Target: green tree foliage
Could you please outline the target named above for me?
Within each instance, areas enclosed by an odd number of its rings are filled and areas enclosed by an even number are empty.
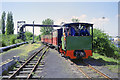
[[[31,32],[27,31],[25,33],[26,40],[32,40],[33,34]]]
[[[2,27],[1,24],[2,26],[1,20],[0,18],[0,34],[2,34]],[[1,37],[1,36],[0,35],[0,37]]]
[[[5,34],[5,21],[6,15],[5,10],[2,14],[1,22],[1,26],[0,24],[2,30],[2,34]]]
[[[41,40],[41,36],[39,35],[34,37],[36,38],[35,39],[36,41],[40,41]]]
[[[26,30],[25,35],[26,41],[29,41],[33,39],[33,34],[31,32],[27,31]],[[40,35],[36,36],[34,36],[35,41],[40,41]]]
[[[17,35],[11,34],[13,35],[6,35],[2,34],[2,41],[1,39],[0,43],[2,43],[2,47],[10,45],[17,43],[23,42],[17,39]]]
[[[76,23],[80,21],[79,19],[75,18],[73,18],[72,21],[74,23]]]
[[[5,35],[6,33],[6,35],[13,34],[14,34],[14,27],[13,16],[12,12],[8,12],[7,16],[6,29]]]
[[[50,34],[50,33],[53,29],[53,27],[41,27],[40,30],[41,33],[42,31],[42,35]],[[53,25],[54,23],[54,21],[52,19],[48,18],[42,21],[43,26],[44,25]]]
[[[109,39],[109,35],[108,35],[102,31],[98,29],[94,29],[93,32],[94,33],[93,38],[93,50],[94,52],[98,52],[99,54],[104,55],[108,57],[118,58],[119,56],[119,48],[117,48],[114,44],[113,45]]]

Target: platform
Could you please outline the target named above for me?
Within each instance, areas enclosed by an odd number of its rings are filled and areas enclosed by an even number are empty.
[[[54,49],[50,49],[48,53],[47,51],[45,58],[44,59],[45,63],[45,67],[43,69],[42,73],[37,76],[41,76],[42,74],[43,78],[85,78],[83,74],[78,71],[74,66],[63,57],[55,50]]]

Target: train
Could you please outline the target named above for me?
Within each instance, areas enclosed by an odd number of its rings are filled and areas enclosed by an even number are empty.
[[[56,49],[57,49],[60,54],[65,56],[70,59],[86,59],[90,56],[92,56],[93,46],[93,24],[87,23],[65,23],[67,24],[63,24],[60,29],[53,30],[49,35],[42,35],[41,38],[41,42],[45,44],[50,45],[50,46],[55,48]]]

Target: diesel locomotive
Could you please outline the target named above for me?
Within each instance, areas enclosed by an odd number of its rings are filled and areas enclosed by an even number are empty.
[[[67,23],[63,25],[62,26],[60,29],[57,29],[51,32],[51,34],[47,35],[42,35],[41,38],[41,42],[48,44],[55,47],[58,51],[61,54],[71,59],[85,59],[89,57],[90,56],[92,56],[93,42],[93,24],[87,23]]]

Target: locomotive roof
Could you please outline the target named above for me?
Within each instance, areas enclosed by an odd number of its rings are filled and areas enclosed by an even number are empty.
[[[68,27],[73,25],[78,26],[79,24],[84,25],[88,25],[92,26],[94,24],[86,23],[67,23],[62,26],[67,26]]]

